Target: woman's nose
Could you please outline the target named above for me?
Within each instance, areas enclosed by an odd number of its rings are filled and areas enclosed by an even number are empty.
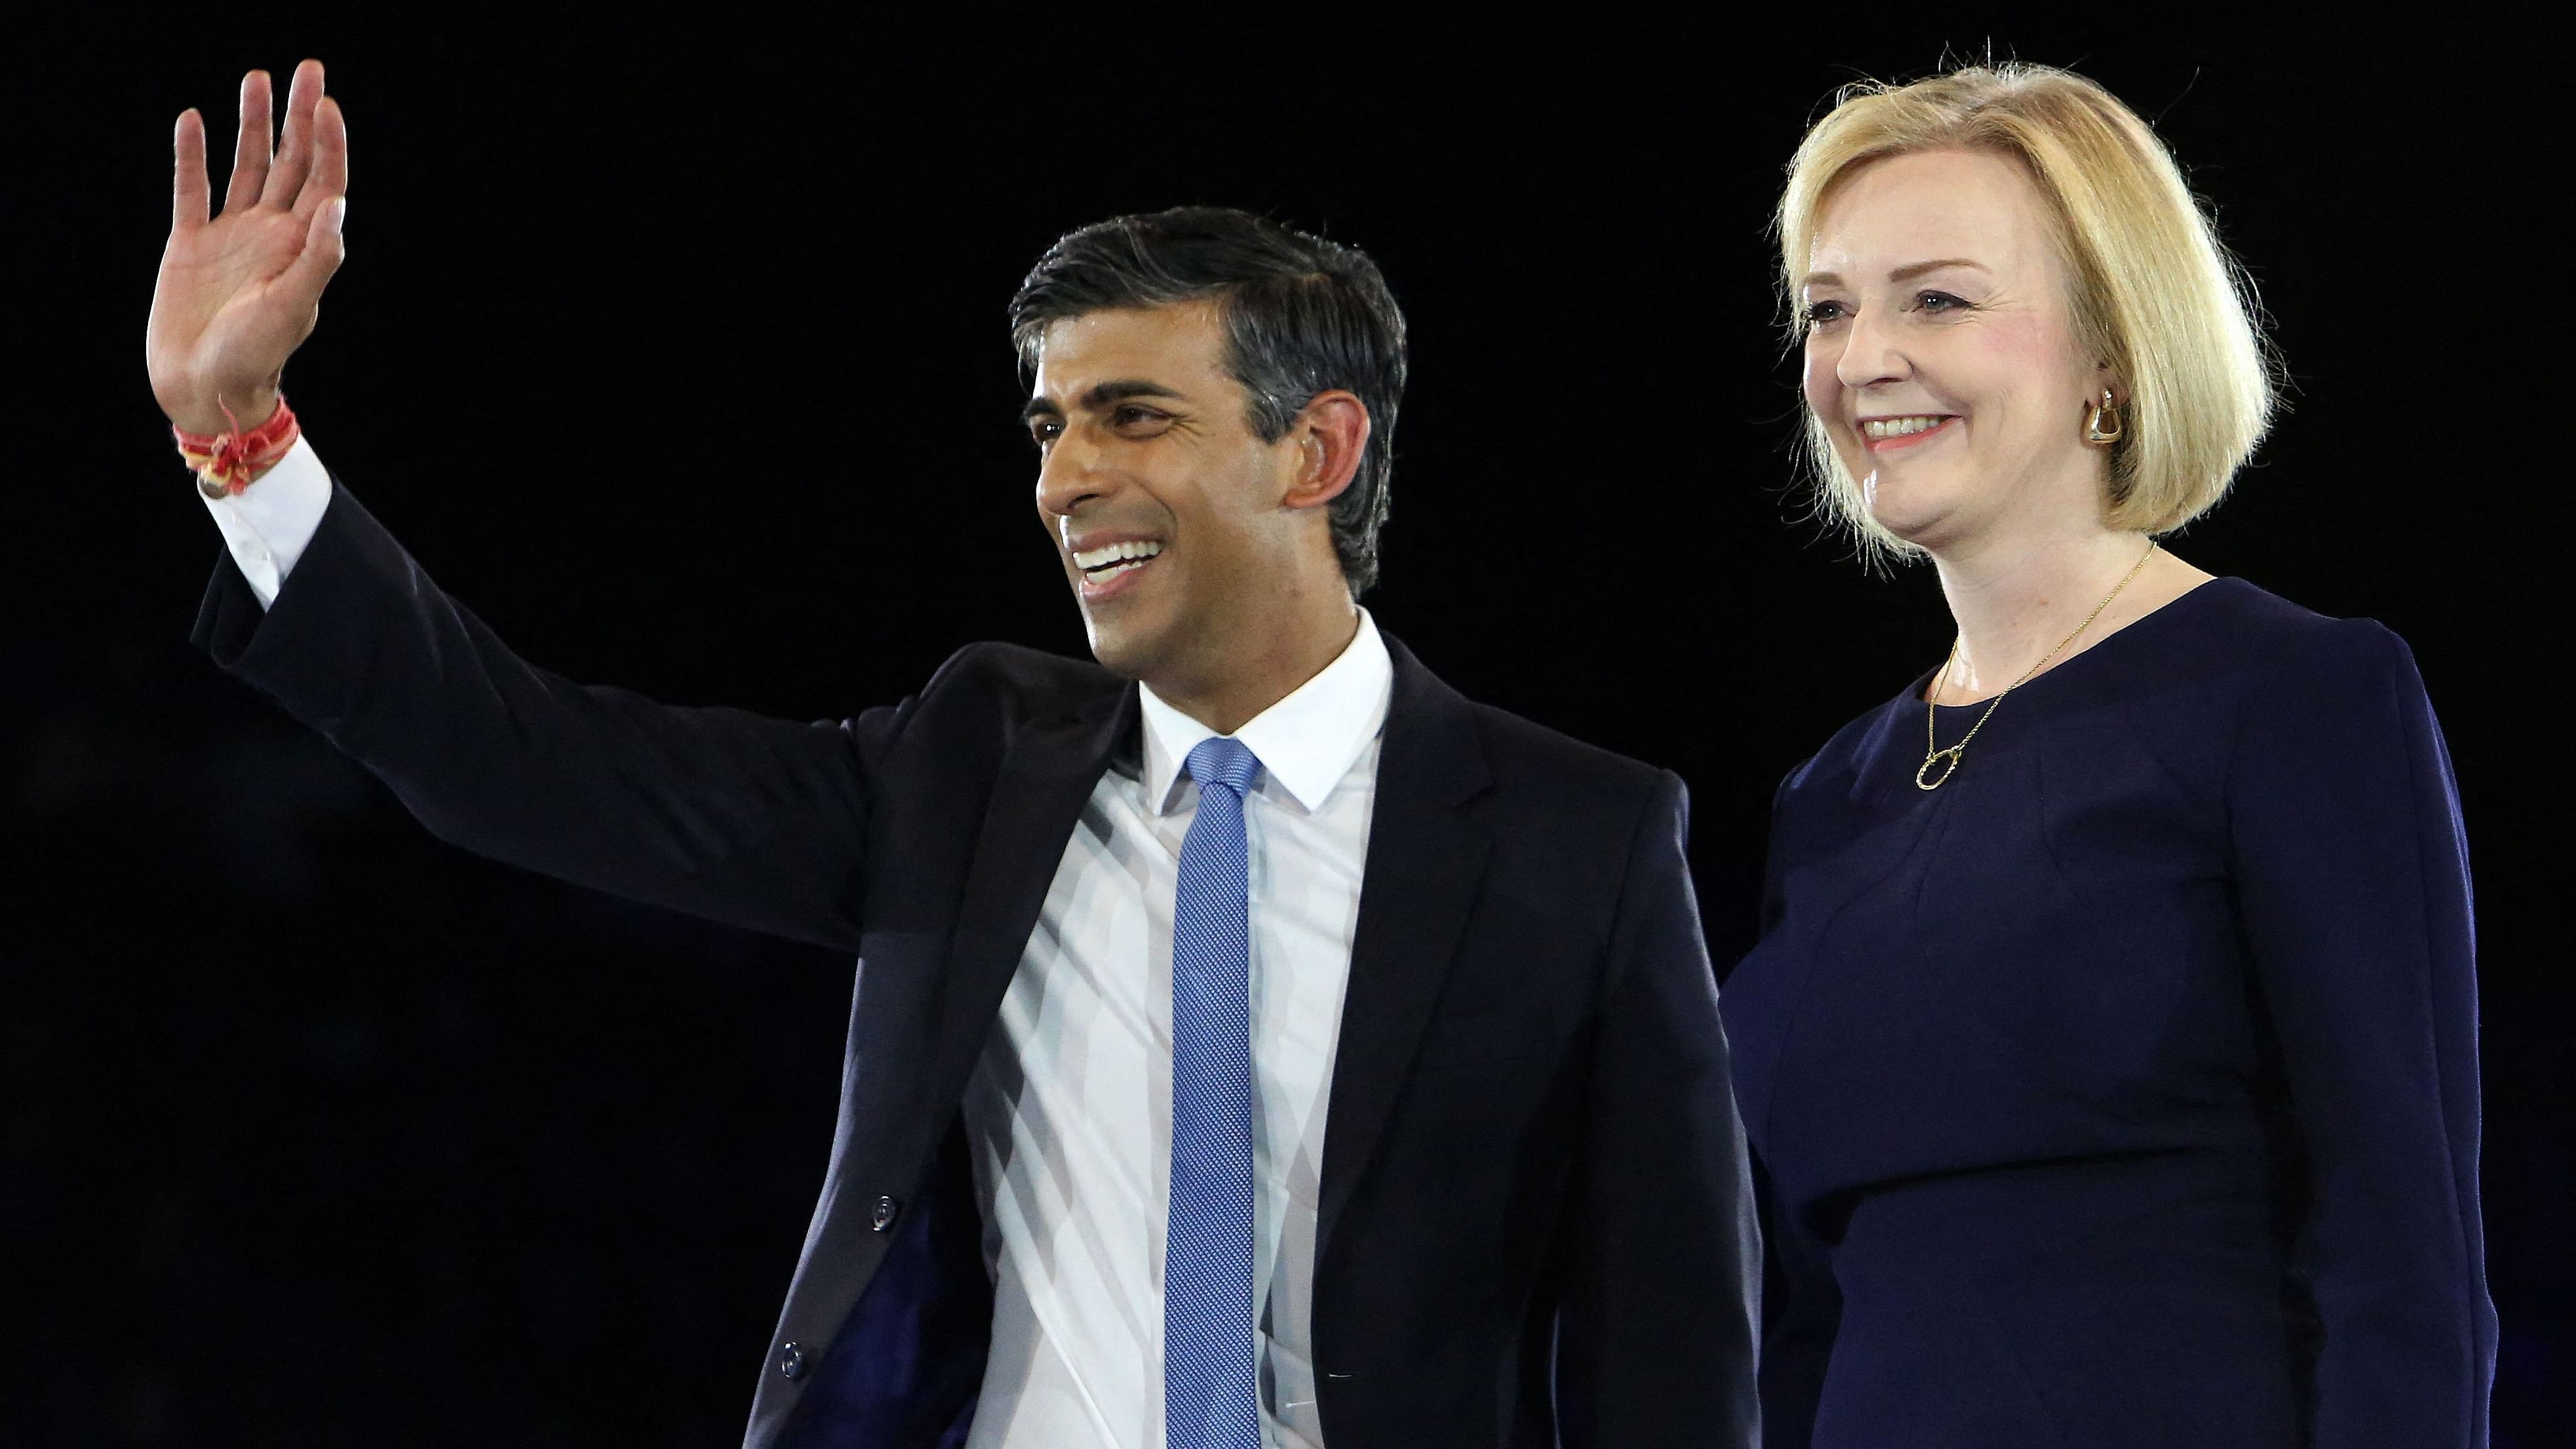
[[[1845,329],[1843,350],[1836,361],[1836,377],[1846,388],[1860,388],[1879,383],[1901,380],[1910,375],[1910,362],[1899,348],[1889,327],[1882,322],[1886,309],[1865,308],[1852,318],[1850,326]]]

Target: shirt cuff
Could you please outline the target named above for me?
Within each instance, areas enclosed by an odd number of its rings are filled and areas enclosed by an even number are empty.
[[[232,557],[264,611],[272,605],[322,520],[332,497],[332,482],[307,439],[300,437],[287,454],[241,493],[212,499],[199,492],[227,544]]]

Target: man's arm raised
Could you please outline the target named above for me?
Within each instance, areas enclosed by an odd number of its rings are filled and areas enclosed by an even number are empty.
[[[208,500],[233,552],[211,585],[195,636],[223,667],[260,688],[383,779],[435,834],[467,849],[603,890],[771,933],[855,950],[873,761],[901,727],[905,712],[879,709],[846,725],[785,723],[730,710],[668,708],[623,691],[580,686],[528,665],[435,583],[301,445],[241,493]],[[173,225],[154,300],[146,347],[155,394],[177,427],[196,434],[255,428],[275,410],[283,365],[314,326],[321,293],[342,259],[340,220],[347,173],[347,131],[316,61],[297,67],[279,154],[269,157],[270,92],[265,75],[246,77],[232,178],[222,216],[209,221],[203,122],[192,110],[178,121]]]

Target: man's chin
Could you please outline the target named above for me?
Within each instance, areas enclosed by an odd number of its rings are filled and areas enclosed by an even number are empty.
[[[1161,655],[1159,631],[1138,629],[1128,620],[1104,621],[1087,613],[1085,621],[1088,640],[1095,659],[1105,669],[1124,678],[1142,680],[1153,672],[1153,662]]]

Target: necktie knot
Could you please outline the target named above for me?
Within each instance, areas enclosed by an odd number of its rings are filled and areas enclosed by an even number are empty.
[[[1190,751],[1186,763],[1187,772],[1203,791],[1221,786],[1240,799],[1247,795],[1262,767],[1258,758],[1240,740],[1218,735],[1202,741]]]

